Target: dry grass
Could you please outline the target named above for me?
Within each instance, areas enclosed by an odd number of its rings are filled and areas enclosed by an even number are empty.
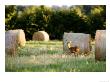
[[[5,33],[5,53],[9,55],[15,55],[18,47],[20,47],[25,46],[25,42],[26,43],[24,31],[20,29],[16,30],[10,30],[6,32]]]
[[[78,53],[89,53],[90,51],[90,41],[91,39],[90,34],[78,33],[64,33],[63,40],[63,44],[64,48],[63,46],[64,51],[68,53],[69,51],[68,46],[67,48],[67,43],[71,41],[71,46],[74,47],[76,46],[80,48],[80,52]]]
[[[43,31],[37,31],[39,32],[35,32],[33,35],[33,40],[38,41],[49,41],[49,36],[47,32]]]
[[[95,54],[95,59],[98,60],[106,60],[106,30],[97,30],[96,32],[95,41],[96,39],[95,43],[96,41],[95,46],[95,51],[96,49]]]
[[[95,38],[96,42],[95,40],[96,44],[95,49],[96,50],[95,54],[95,58],[98,60],[106,60],[106,30],[98,30],[97,29]]]

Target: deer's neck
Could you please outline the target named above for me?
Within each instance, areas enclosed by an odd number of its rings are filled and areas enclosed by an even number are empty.
[[[71,44],[69,43],[67,44],[68,48],[71,48]]]

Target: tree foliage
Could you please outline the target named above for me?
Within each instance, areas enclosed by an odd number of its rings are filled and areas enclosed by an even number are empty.
[[[6,30],[15,29],[22,29],[24,30],[26,35],[26,39],[28,40],[32,39],[32,37],[33,33],[37,31],[44,30],[49,33],[51,39],[62,39],[63,33],[66,32],[73,32],[90,33],[94,38],[95,33],[97,29],[106,29],[106,6],[102,5],[85,5],[69,6],[71,7],[64,6],[60,7],[56,6],[48,7],[43,5],[37,6],[23,6],[17,5],[19,6],[11,5],[6,5],[5,8],[5,20]]]

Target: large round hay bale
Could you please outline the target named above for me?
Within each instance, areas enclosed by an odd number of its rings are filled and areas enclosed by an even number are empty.
[[[64,53],[70,53],[70,51],[68,47],[67,48],[67,44],[70,40],[72,43],[72,47],[77,46],[79,47],[80,51],[79,53],[82,54],[80,53],[88,54],[90,52],[90,48],[91,44],[90,46],[91,36],[89,34],[79,33],[64,33],[63,38],[63,47]]]
[[[5,33],[5,50],[6,54],[15,55],[17,48],[20,47],[25,46],[26,41],[25,36],[25,34],[23,30],[19,29],[17,30],[10,30],[6,32]]]
[[[49,36],[47,32],[43,31],[37,31],[39,32],[35,32],[33,35],[33,40],[38,41],[49,41]]]
[[[106,60],[106,30],[98,30],[96,31],[95,42],[95,59],[98,60]]]

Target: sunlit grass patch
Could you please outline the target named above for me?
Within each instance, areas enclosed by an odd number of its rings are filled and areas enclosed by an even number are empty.
[[[70,55],[66,54],[63,53],[63,45],[61,41],[51,41],[47,42],[37,41],[27,41],[26,46],[22,48],[19,48],[17,54],[18,55],[14,57],[6,56],[5,65],[5,71],[13,71],[18,72],[16,71],[23,72],[21,71],[25,72],[29,72],[27,71],[32,72],[105,72],[106,70],[106,62],[104,61],[97,61],[96,63],[94,55],[94,49],[93,51],[90,55],[86,57],[82,56],[75,57],[74,55]],[[93,45],[92,45],[93,47],[95,46]]]

